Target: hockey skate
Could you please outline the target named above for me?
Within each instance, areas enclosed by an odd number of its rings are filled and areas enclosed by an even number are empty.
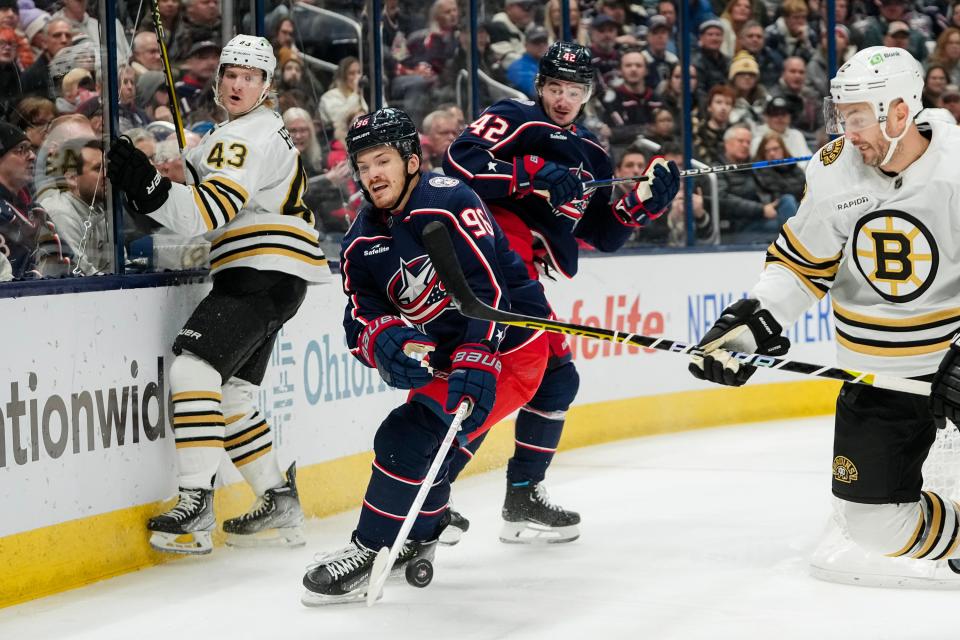
[[[216,524],[213,507],[213,489],[198,489],[180,488],[177,503],[172,509],[148,520],[147,527],[152,533],[149,544],[155,549],[162,552],[196,555],[209,554],[212,550],[211,534]]]
[[[449,519],[439,536],[439,543],[446,546],[453,546],[459,543],[464,533],[469,530],[470,522],[459,512],[450,507],[447,511]]]
[[[259,497],[248,512],[223,522],[223,531],[227,533],[226,544],[237,547],[278,546],[296,547],[304,545],[303,525],[304,517],[300,505],[296,483],[296,463],[292,463],[286,473],[286,483],[278,487],[267,490],[263,496]]]
[[[315,555],[315,563],[309,565],[302,582],[306,590],[300,599],[305,606],[318,606],[361,601],[365,599],[371,572],[377,552],[364,546],[354,537],[349,545],[335,552]],[[416,586],[427,586],[415,582],[418,576],[417,572],[407,571],[408,566],[415,567],[420,560],[432,561],[435,554],[436,540],[429,542],[417,542],[408,540],[404,545],[390,572],[391,578],[406,574],[407,581]]]
[[[578,513],[565,510],[561,507],[550,502],[546,489],[542,484],[514,486],[509,483],[502,512],[504,522],[500,535],[500,541],[507,543],[534,544],[571,542],[579,537],[579,529],[580,517]]]

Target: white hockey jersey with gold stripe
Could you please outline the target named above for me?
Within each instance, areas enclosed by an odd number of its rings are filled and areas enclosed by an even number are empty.
[[[294,146],[278,114],[263,105],[248,114],[222,124],[206,135],[198,146],[186,152],[187,168],[193,176],[194,186],[173,184],[166,203],[151,216],[169,229],[189,237],[204,235],[211,243],[211,273],[234,267],[246,267],[290,273],[312,282],[323,282],[331,278],[327,262],[320,247],[312,213],[301,199],[308,185],[299,153]]]
[[[766,267],[752,294],[785,327],[793,323],[806,309],[830,291],[834,312],[839,364],[844,368],[903,376],[917,376],[935,372],[952,336],[960,330],[960,127],[936,122],[920,125],[931,142],[923,155],[900,174],[893,177],[863,164],[859,151],[843,138],[825,145],[806,169],[807,191],[796,216],[788,221],[767,253]]]

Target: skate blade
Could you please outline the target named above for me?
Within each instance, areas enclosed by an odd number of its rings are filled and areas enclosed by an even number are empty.
[[[304,606],[311,607],[320,607],[330,605],[360,603],[365,602],[367,597],[367,589],[365,584],[362,588],[340,596],[332,596],[315,593],[306,589],[301,596],[301,602]],[[382,592],[378,599],[382,598]]]
[[[211,531],[196,531],[191,533],[181,534],[162,532],[153,532],[149,541],[152,548],[163,553],[173,553],[187,555],[205,555],[211,553],[213,548],[211,535]]]
[[[289,527],[265,530],[254,534],[245,534],[227,533],[225,542],[229,546],[237,548],[275,548],[282,547],[291,548],[304,546],[306,542],[302,527]]]
[[[454,546],[460,542],[464,532],[458,528],[452,527],[448,527],[439,535],[438,544],[446,546]]]
[[[505,521],[500,533],[500,541],[509,544],[555,544],[572,542],[580,537],[579,525],[572,525],[564,527],[551,527],[528,521],[510,522]]]

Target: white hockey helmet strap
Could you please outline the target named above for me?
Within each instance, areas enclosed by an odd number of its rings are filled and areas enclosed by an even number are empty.
[[[923,108],[922,99],[924,76],[920,63],[907,51],[899,48],[876,46],[861,50],[842,66],[830,83],[830,100],[834,104],[865,102],[871,105],[879,123],[881,132],[890,145],[881,167],[890,161],[899,142],[909,129],[909,125]],[[902,100],[908,108],[907,125],[899,135],[891,137],[886,130],[886,121],[895,100]]]
[[[267,38],[256,36],[240,34],[232,38],[221,51],[220,58],[215,80],[214,97],[216,104],[223,107],[220,97],[219,84],[226,66],[239,66],[257,69],[264,72],[265,80],[263,91],[255,104],[248,112],[259,106],[266,98],[269,92],[277,63],[272,46]]]

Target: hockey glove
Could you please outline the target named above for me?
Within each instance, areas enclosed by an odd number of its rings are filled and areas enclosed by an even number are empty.
[[[521,196],[525,196],[536,191],[549,191],[549,202],[554,209],[574,200],[583,199],[583,185],[580,179],[573,175],[566,167],[533,155],[514,157],[513,191]]]
[[[660,217],[669,207],[679,190],[681,182],[680,172],[675,162],[665,160],[660,155],[651,160],[643,175],[648,176],[650,180],[638,182],[633,190],[620,198],[614,207],[614,212],[624,224],[641,226]]]
[[[360,336],[359,348],[362,359],[378,370],[384,382],[397,389],[415,389],[425,385],[433,379],[432,374],[422,361],[407,354],[421,353],[426,354],[435,349],[436,343],[426,335],[410,327],[401,318],[394,316],[381,316],[366,326]]]
[[[451,372],[448,378],[448,389],[446,411],[452,414],[464,399],[471,399],[473,408],[461,426],[463,433],[470,433],[483,425],[494,406],[497,380],[501,370],[501,363],[498,356],[487,343],[466,343],[454,351],[451,357]]]
[[[708,355],[693,357],[688,369],[696,378],[728,386],[741,386],[752,376],[756,369],[725,353],[708,354],[717,349],[747,353],[780,356],[786,353],[790,346],[789,340],[781,334],[782,328],[769,311],[761,309],[759,301],[752,299],[742,299],[725,308],[721,316],[704,336],[699,345]]]
[[[960,333],[953,340],[941,361],[937,371],[931,383],[930,408],[932,415],[937,419],[947,418],[956,425],[960,425],[960,343]]]
[[[160,175],[144,153],[135,147],[127,137],[121,137],[113,141],[107,156],[108,164],[107,175],[111,183],[124,192],[135,213],[148,214],[157,210],[166,202],[172,181]]]

